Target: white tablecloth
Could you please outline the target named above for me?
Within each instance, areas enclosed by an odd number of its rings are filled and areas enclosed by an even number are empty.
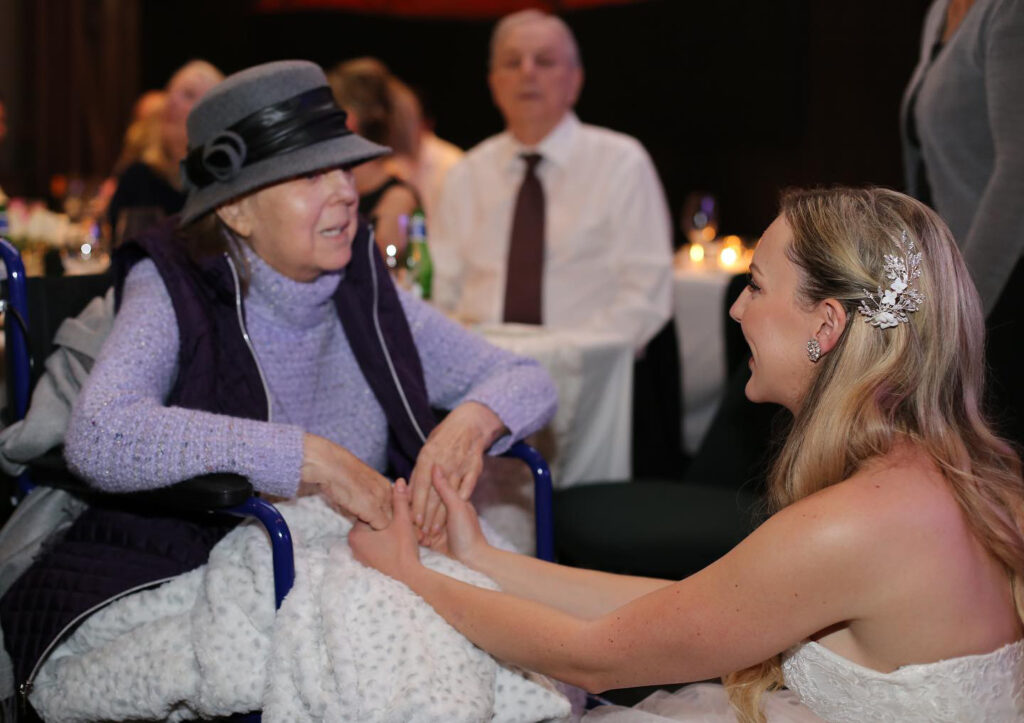
[[[573,330],[557,330],[524,325],[503,324],[482,326],[478,329],[492,344],[539,361],[552,377],[558,390],[559,408],[549,430],[552,444],[539,445],[551,464],[554,487],[563,488],[584,482],[628,479],[631,471],[631,423],[632,415],[633,351],[629,342],[616,336]]]
[[[674,273],[674,317],[680,350],[683,402],[682,434],[684,451],[692,455],[697,451],[716,412],[726,384],[724,327],[724,299],[727,286],[734,272],[708,268],[677,268]]]
[[[98,252],[86,257],[79,255],[66,255],[62,257],[65,274],[69,276],[76,275],[101,274],[106,271],[110,264],[110,257],[107,253]]]

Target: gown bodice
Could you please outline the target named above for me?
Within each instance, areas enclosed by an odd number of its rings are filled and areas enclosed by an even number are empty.
[[[803,703],[824,719],[836,723],[867,721],[888,722],[929,721],[1024,721],[1024,638],[986,654],[964,656],[931,663],[907,665],[887,674],[859,665],[814,642],[801,643],[786,653],[783,660],[783,671],[786,685],[798,694]]]

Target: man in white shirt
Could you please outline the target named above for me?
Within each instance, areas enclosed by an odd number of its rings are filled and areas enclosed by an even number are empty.
[[[486,322],[518,320],[558,327],[586,328],[625,335],[640,350],[670,318],[672,269],[669,214],[660,182],[649,156],[638,141],[627,135],[581,123],[572,111],[582,85],[583,73],[575,41],[564,21],[536,10],[525,10],[501,19],[492,36],[489,82],[494,100],[508,125],[505,131],[478,144],[448,173],[431,229],[431,247],[435,265],[434,296],[439,305],[463,319]],[[509,275],[522,192],[528,184],[527,153],[541,156],[531,163],[539,180],[540,221],[531,222],[539,235],[535,263],[514,263]],[[509,306],[518,286],[531,286],[530,267],[537,269],[539,298],[536,315],[509,315]]]

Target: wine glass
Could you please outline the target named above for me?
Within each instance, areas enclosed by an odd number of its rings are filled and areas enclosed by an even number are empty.
[[[711,242],[717,237],[719,225],[719,206],[717,198],[711,193],[704,191],[695,191],[688,194],[684,201],[680,222],[681,229],[686,239],[692,244],[705,244]]]

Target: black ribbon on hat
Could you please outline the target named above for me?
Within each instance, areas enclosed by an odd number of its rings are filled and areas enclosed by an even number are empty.
[[[216,182],[227,182],[236,177],[242,168],[274,156],[298,150],[323,141],[352,134],[346,124],[347,114],[337,106],[329,87],[321,86],[258,110],[221,132],[201,146],[191,149],[181,164],[186,185],[199,189]]]

